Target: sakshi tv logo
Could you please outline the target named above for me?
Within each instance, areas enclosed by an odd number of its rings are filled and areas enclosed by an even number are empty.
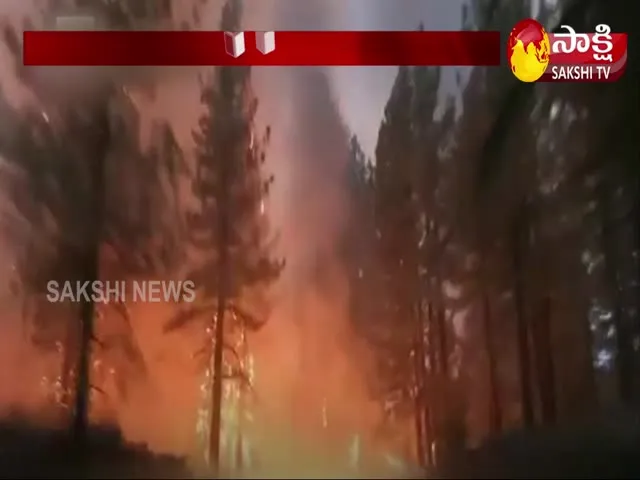
[[[507,47],[507,56],[510,68],[515,77],[521,81],[529,83],[540,81],[555,82],[614,82],[623,75],[627,61],[627,33],[611,33],[611,28],[605,24],[596,25],[594,33],[578,33],[568,25],[561,25],[561,33],[548,33],[540,23],[533,19],[525,19],[515,25],[509,35]]]

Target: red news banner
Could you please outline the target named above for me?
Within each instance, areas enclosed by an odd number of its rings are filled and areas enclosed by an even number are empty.
[[[332,65],[339,66],[371,65],[376,66],[422,65],[461,66],[499,66],[501,62],[502,41],[499,32],[352,31],[280,32],[210,32],[156,31],[135,32],[113,31],[26,31],[24,35],[24,65],[31,66],[207,66],[213,65],[312,66]],[[594,33],[577,33],[569,26],[562,26],[566,33],[549,34],[549,65],[540,81],[575,81],[610,82],[619,79],[624,72],[627,56],[627,34],[611,33],[609,26],[602,24],[597,26]],[[271,46],[266,49],[265,34],[270,35]]]
[[[596,26],[595,33],[577,33],[572,27],[564,25],[560,28],[566,31],[563,33],[549,34],[549,41],[551,49],[549,57],[549,66],[540,81],[561,82],[612,82],[618,80],[624,73],[627,61],[627,34],[619,33],[611,33],[610,27],[604,23]]]
[[[26,31],[23,40],[23,61],[26,66],[228,66],[238,65],[275,66],[356,66],[360,65],[383,66],[413,65],[474,66],[499,66],[501,62],[502,41],[499,32],[353,31],[275,31],[275,48],[264,54],[259,48],[259,37],[267,32],[242,32],[242,44],[231,48],[245,47],[241,54],[229,51],[229,38],[222,32],[146,31]]]

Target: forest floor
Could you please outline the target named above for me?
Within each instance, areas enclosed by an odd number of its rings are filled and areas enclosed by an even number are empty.
[[[502,479],[537,478],[541,479],[598,478],[640,478],[640,417],[618,419],[591,423],[587,425],[546,428],[511,433],[489,441],[479,448],[454,456],[449,464],[437,472],[427,474],[425,478],[489,479]],[[126,442],[116,428],[94,427],[90,430],[90,439],[82,452],[78,452],[65,431],[44,428],[16,419],[0,419],[0,478],[25,479],[65,478],[70,479],[128,478],[187,479],[196,477],[183,459],[154,453],[144,446]],[[393,478],[424,478],[423,474],[398,475]],[[364,478],[352,473],[339,478]],[[277,478],[272,475],[264,476],[258,474],[251,478]],[[302,478],[321,478],[302,474]],[[376,475],[377,478],[390,478],[385,475]],[[329,474],[325,478],[338,478]],[[293,477],[278,475],[278,478]]]
[[[89,440],[81,453],[75,448],[67,432],[34,426],[19,420],[7,419],[0,421],[0,478],[28,478],[32,479],[57,478],[77,479],[106,478],[149,478],[162,479],[177,478],[186,479],[192,477],[183,460],[175,457],[155,454],[144,446],[127,443],[116,429],[102,428],[91,428]]]
[[[549,427],[540,427],[533,430],[515,432],[490,440],[477,449],[455,456],[447,466],[435,474],[432,478],[471,479],[522,479],[526,478],[551,479],[596,479],[609,478],[623,479],[640,478],[640,417],[636,415],[606,415],[583,424]]]

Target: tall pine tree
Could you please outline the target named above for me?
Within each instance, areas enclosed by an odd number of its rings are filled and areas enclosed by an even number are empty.
[[[384,303],[380,313],[386,321],[386,340],[379,345],[386,353],[381,361],[382,394],[392,424],[412,416],[415,410],[414,400],[415,396],[414,366],[412,355],[416,330],[415,325],[418,302],[418,229],[417,202],[414,179],[415,175],[413,131],[411,114],[414,95],[411,68],[400,67],[390,97],[386,106],[375,152],[375,220],[379,240],[377,244],[381,271],[381,285],[384,292]]]
[[[129,274],[150,274],[158,265],[157,260],[166,260],[167,250],[151,252],[151,244],[158,244],[159,212],[164,212],[162,186],[167,169],[170,177],[176,173],[173,154],[168,156],[164,173],[140,150],[137,111],[118,80],[90,78],[79,91],[54,81],[47,85],[20,64],[21,50],[18,36],[10,26],[3,31],[4,41],[15,58],[16,73],[41,103],[33,111],[16,114],[16,136],[2,138],[0,148],[8,162],[16,167],[17,176],[10,196],[18,213],[46,242],[32,241],[24,252],[18,273],[26,295],[43,295],[48,280],[90,282],[104,279],[101,265],[105,251],[109,251],[120,269]],[[73,404],[70,427],[79,447],[83,447],[88,433],[92,371],[97,336],[96,328],[97,306],[93,298],[85,298],[80,302],[69,306],[73,319],[62,328],[67,331],[62,341],[59,336],[52,341],[63,343],[62,382],[68,401]],[[66,7],[91,8],[104,17],[112,28],[132,27],[131,16],[123,2],[110,2],[98,0],[78,0],[68,3]],[[33,326],[35,341],[47,343],[52,324],[51,304],[36,304]],[[119,335],[118,342],[131,352],[135,350],[130,327],[125,334]],[[149,21],[156,21],[167,12],[149,12]],[[60,2],[52,1],[46,5],[51,11],[61,6]],[[125,180],[130,185],[142,181],[128,190],[121,188]],[[130,359],[141,360],[137,351]],[[127,312],[119,308],[126,320]]]
[[[196,163],[193,191],[200,203],[199,209],[189,214],[187,222],[191,244],[198,252],[197,264],[190,276],[198,290],[198,300],[195,305],[178,313],[166,326],[166,330],[174,330],[194,320],[204,320],[212,337],[204,351],[210,353],[211,396],[208,459],[215,472],[220,469],[221,437],[224,379],[232,379],[247,384],[249,380],[230,338],[240,329],[242,337],[248,330],[255,330],[263,324],[266,314],[264,301],[247,300],[262,297],[266,286],[277,279],[283,267],[283,262],[271,258],[270,251],[271,242],[264,203],[274,177],[264,178],[265,148],[271,135],[268,127],[262,139],[256,136],[255,117],[258,104],[250,86],[251,72],[250,67],[222,67],[216,69],[203,87],[201,98],[206,111],[199,121],[198,129],[194,133],[196,148]],[[220,28],[226,31],[240,31],[242,5],[239,0],[229,0],[223,8]]]

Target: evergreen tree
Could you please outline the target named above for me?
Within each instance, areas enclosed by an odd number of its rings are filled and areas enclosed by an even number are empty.
[[[375,330],[379,320],[377,313],[381,305],[375,300],[381,297],[371,294],[379,290],[380,276],[377,259],[377,241],[374,204],[375,200],[374,165],[367,159],[357,138],[353,136],[350,143],[350,154],[347,172],[347,186],[351,208],[349,214],[348,226],[344,234],[343,251],[343,256],[349,278],[351,318],[359,332],[369,339]]]
[[[75,97],[49,88],[17,63],[19,76],[40,102],[39,109],[15,114],[17,136],[3,139],[2,153],[15,167],[16,174],[12,199],[18,212],[44,240],[31,242],[20,256],[19,273],[26,293],[38,297],[45,294],[48,281],[92,282],[103,279],[104,254],[126,274],[147,274],[171,263],[176,242],[174,237],[170,246],[159,239],[167,240],[157,229],[159,220],[168,229],[163,197],[157,193],[163,190],[165,175],[177,175],[180,158],[173,152],[165,158],[172,166],[169,170],[159,169],[150,156],[140,150],[137,112],[122,86],[111,80],[93,83]],[[63,357],[60,382],[63,395],[73,405],[71,429],[79,447],[84,447],[88,429],[90,402],[92,367],[95,359],[94,345],[114,349],[113,342],[105,343],[98,339],[96,329],[97,305],[93,298],[83,298],[79,304],[69,305],[68,313],[73,316],[70,323],[64,322],[61,331],[52,323],[51,304],[37,302],[34,317],[34,340],[40,344],[62,344]],[[124,331],[116,336],[116,349],[140,367],[142,357],[136,346],[126,309],[122,304],[116,308],[125,323]],[[107,16],[113,27],[126,28],[130,26],[126,12],[112,2],[98,2],[91,5],[115,14]],[[21,47],[14,31],[8,28],[4,31],[5,42],[18,59]],[[124,185],[132,186],[130,190],[113,192]],[[88,7],[87,2],[78,2],[75,7]],[[120,382],[120,391],[124,392],[126,382]],[[59,7],[53,2],[48,8]]]
[[[273,177],[264,178],[265,149],[270,137],[269,128],[263,137],[258,137],[254,123],[258,104],[250,85],[251,71],[249,67],[222,67],[216,69],[203,87],[202,102],[206,110],[194,135],[196,146],[196,167],[193,190],[200,203],[199,210],[190,214],[186,222],[192,244],[198,251],[197,265],[188,277],[197,285],[199,302],[191,308],[183,310],[167,324],[166,330],[174,330],[195,319],[205,319],[212,338],[206,351],[210,353],[211,397],[208,458],[215,471],[220,467],[221,431],[223,400],[223,379],[230,377],[247,384],[247,374],[235,360],[237,353],[229,338],[238,330],[255,330],[263,324],[266,315],[264,302],[247,302],[256,295],[264,296],[264,288],[278,278],[284,263],[270,257],[271,240],[268,235],[268,224],[265,212],[265,198],[273,181]],[[240,31],[241,1],[229,0],[222,10],[221,29],[227,31]],[[225,350],[232,353],[230,357],[224,355]]]
[[[414,403],[415,387],[412,357],[416,335],[415,323],[418,304],[418,234],[418,215],[415,185],[414,143],[411,112],[414,93],[410,68],[401,67],[395,81],[379,132],[375,155],[375,216],[376,228],[379,239],[377,244],[381,275],[381,284],[384,294],[382,298],[383,303],[379,314],[385,319],[385,341],[378,346],[382,349],[380,372],[382,383],[382,399],[389,409],[390,421],[394,418],[404,418],[415,410]]]

